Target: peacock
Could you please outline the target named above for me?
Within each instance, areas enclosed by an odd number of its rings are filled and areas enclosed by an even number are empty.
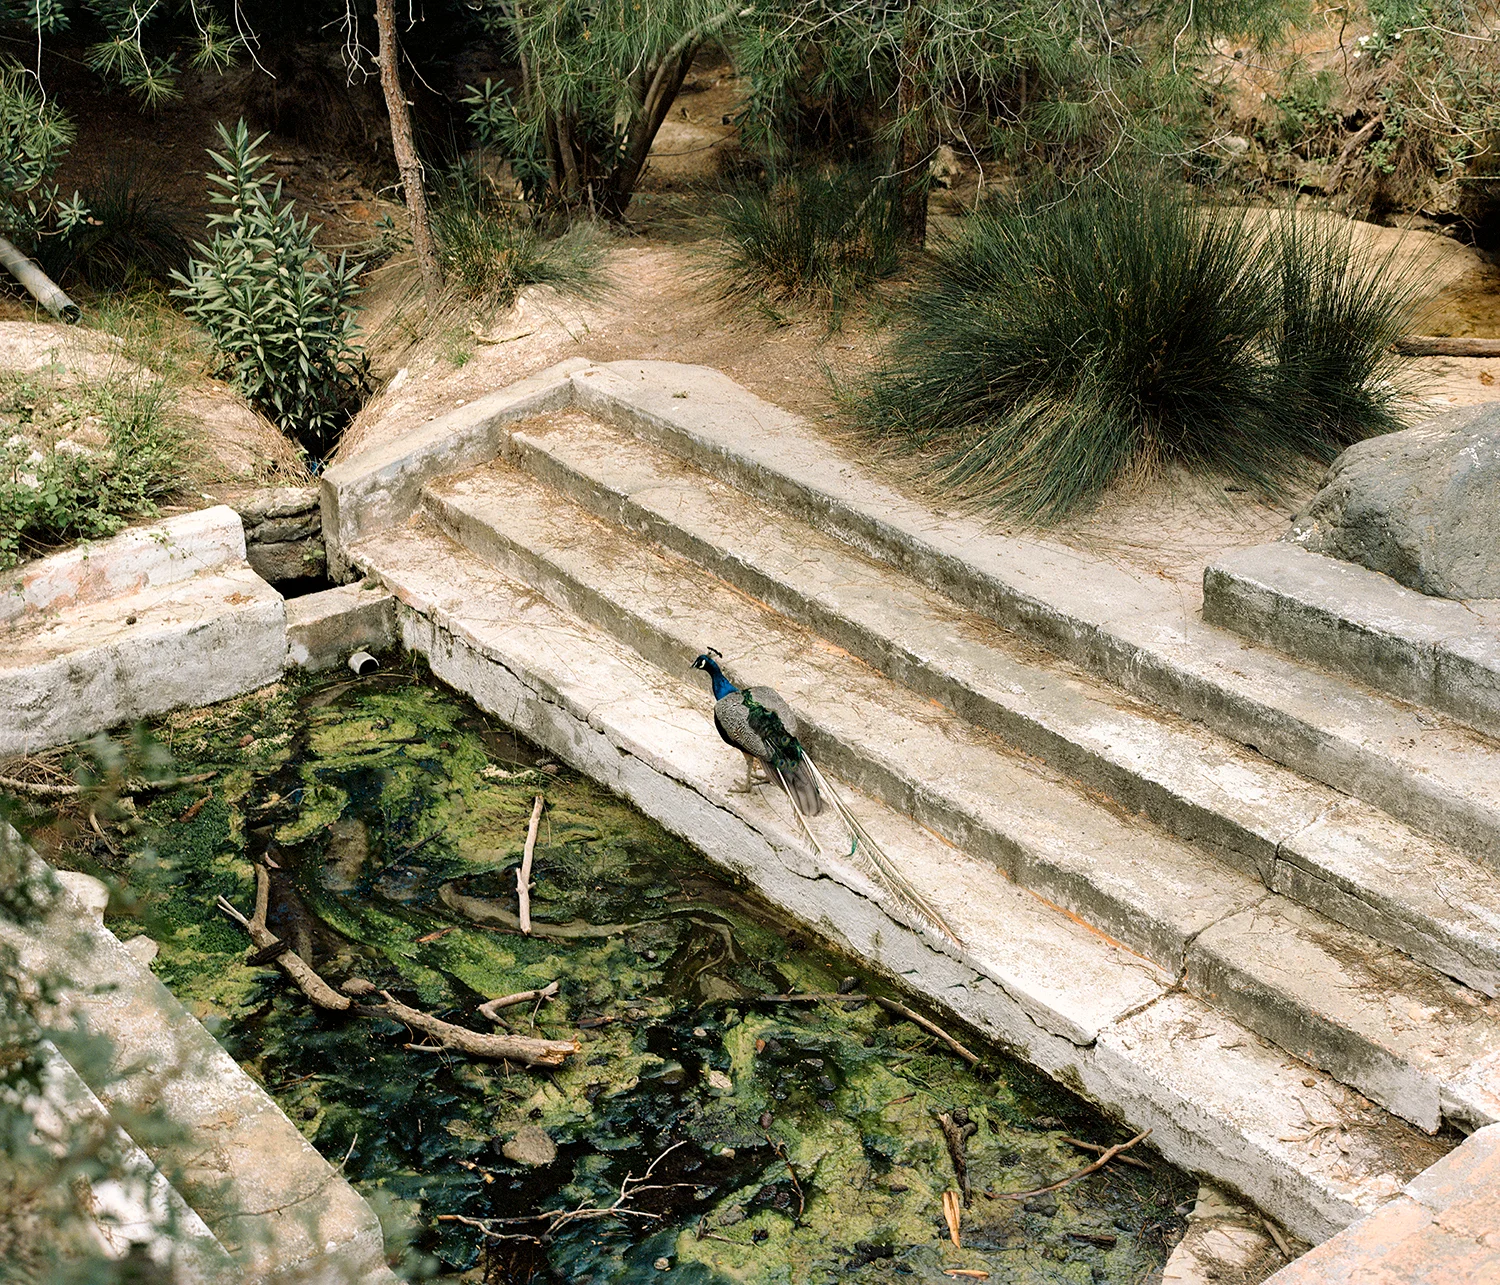
[[[797,719],[786,702],[773,688],[761,685],[736,688],[723,673],[718,661],[720,654],[712,648],[695,659],[691,667],[708,673],[715,699],[714,722],[722,741],[741,752],[746,762],[746,783],[741,792],[750,792],[755,786],[755,767],[761,764],[768,779],[779,784],[790,800],[794,814],[816,853],[823,851],[806,820],[823,812],[825,798],[838,816],[848,836],[851,856],[862,850],[894,897],[906,910],[937,926],[956,945],[957,935],[930,902],[904,877],[829,783],[797,739]]]

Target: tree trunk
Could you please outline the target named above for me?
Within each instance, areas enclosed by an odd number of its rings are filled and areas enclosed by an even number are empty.
[[[909,241],[918,249],[925,246],[930,165],[932,149],[925,107],[921,102],[920,74],[925,32],[920,0],[908,0],[903,27],[903,41],[900,55],[897,110],[902,123],[896,162],[899,190],[899,209],[902,228]]]
[[[442,275],[428,213],[422,167],[415,145],[409,106],[401,87],[393,0],[375,0],[378,41],[378,59],[384,96],[390,118],[393,147],[410,220],[413,247],[429,300],[435,299],[442,287]]]

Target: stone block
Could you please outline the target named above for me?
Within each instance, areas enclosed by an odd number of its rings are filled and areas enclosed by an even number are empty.
[[[278,543],[254,543],[247,545],[246,558],[250,566],[266,581],[271,584],[324,575],[327,568],[326,551],[321,537]]]
[[[107,540],[86,542],[65,551],[34,560],[0,574],[0,627],[40,614],[53,615],[149,588],[174,583],[244,557],[245,541],[241,521],[231,507],[220,505],[131,529]]]
[[[583,358],[566,360],[532,377],[506,387],[328,468],[322,477],[320,498],[331,573],[336,579],[346,579],[349,566],[345,551],[355,539],[404,521],[417,507],[422,485],[431,478],[493,458],[500,449],[503,424],[562,407],[573,399],[572,373],[592,364]]]
[[[291,599],[287,603],[287,666],[316,671],[342,663],[354,650],[380,652],[398,644],[394,597],[375,581],[345,585]]]

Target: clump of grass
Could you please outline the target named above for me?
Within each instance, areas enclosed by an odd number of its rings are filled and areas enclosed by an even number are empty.
[[[955,237],[939,244],[927,282],[905,305],[906,326],[886,366],[853,401],[863,423],[893,450],[915,454],[929,478],[953,496],[1028,521],[1054,521],[1124,476],[1173,464],[1275,495],[1288,469],[1309,458],[1325,462],[1354,440],[1400,427],[1400,390],[1388,346],[1411,316],[1414,276],[1357,248],[1350,230],[1289,220],[1277,226],[1198,206],[1170,188],[1099,180],[1070,194],[1048,193],[973,215]]]
[[[895,185],[859,169],[832,173],[794,172],[760,185],[746,185],[734,192],[722,216],[720,265],[725,297],[752,297],[768,312],[780,305],[806,304],[838,314],[857,295],[898,270],[905,244],[898,215]]]
[[[172,395],[161,379],[119,376],[88,386],[65,389],[35,378],[0,377],[0,568],[11,567],[22,559],[74,540],[106,537],[119,531],[131,518],[155,516],[158,501],[182,488],[192,454],[190,435],[171,412]]]
[[[503,201],[485,180],[465,167],[434,186],[432,225],[446,279],[452,292],[469,303],[495,309],[509,307],[524,287],[545,284],[564,292],[588,296],[601,290],[605,243],[599,231],[580,221],[558,235],[549,235],[546,228],[515,203]]]
[[[183,229],[188,217],[165,195],[166,179],[157,168],[138,160],[111,166],[79,193],[90,215],[60,236],[43,239],[39,251],[43,265],[52,276],[69,283],[81,280],[98,290],[119,291],[151,282],[167,285],[173,272],[186,267],[190,247]]]

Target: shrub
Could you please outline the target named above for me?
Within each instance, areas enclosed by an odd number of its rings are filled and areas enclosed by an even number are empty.
[[[516,206],[498,198],[483,179],[465,167],[434,186],[433,228],[445,277],[453,291],[468,301],[494,307],[509,307],[521,289],[529,285],[550,285],[565,291],[588,294],[600,289],[604,248],[597,230],[580,221],[560,236],[546,237],[541,226]]]
[[[1387,347],[1411,314],[1412,277],[1355,250],[1351,233],[1287,223],[1258,231],[1245,217],[1201,208],[1165,186],[1101,179],[1066,196],[1052,192],[970,217],[957,235],[939,246],[928,280],[904,305],[907,323],[886,367],[854,401],[867,427],[893,449],[918,455],[922,471],[957,497],[1027,520],[1054,520],[1124,475],[1171,463],[1275,494],[1287,468],[1307,456],[1324,462],[1353,440],[1399,426],[1399,396]]]
[[[761,186],[746,186],[735,192],[722,221],[722,270],[726,297],[749,293],[764,304],[809,302],[837,313],[854,295],[897,270],[905,241],[899,218],[896,186],[858,170],[828,175],[806,172],[788,174]]]
[[[366,392],[368,361],[360,346],[353,304],[362,265],[341,255],[335,264],[316,248],[307,217],[295,215],[293,203],[283,198],[279,180],[272,188],[264,172],[265,157],[256,152],[265,135],[252,140],[242,120],[233,132],[218,126],[225,152],[209,152],[221,172],[210,176],[216,187],[210,198],[220,211],[209,215],[209,225],[217,229],[210,245],[197,244],[186,275],[173,272],[189,316],[207,327],[225,368],[246,397],[317,459],[326,458]]]
[[[0,568],[12,566],[29,555],[72,540],[108,537],[120,530],[129,519],[155,515],[157,501],[181,488],[191,451],[187,433],[170,413],[170,395],[161,381],[121,377],[93,387],[61,392],[27,380],[9,380],[0,389],[0,496]]]
[[[0,58],[0,235],[19,241],[25,249],[32,249],[41,235],[55,224],[65,230],[76,225],[86,213],[76,192],[71,201],[64,201],[51,177],[74,139],[74,127],[53,101],[49,101],[30,72],[8,58]]]
[[[184,215],[163,195],[164,179],[161,173],[148,165],[129,162],[107,168],[95,183],[81,190],[80,197],[89,210],[88,217],[60,236],[44,240],[39,248],[40,263],[56,280],[81,279],[97,289],[120,290],[147,280],[166,285],[174,272],[187,264],[189,243],[183,231]]]

